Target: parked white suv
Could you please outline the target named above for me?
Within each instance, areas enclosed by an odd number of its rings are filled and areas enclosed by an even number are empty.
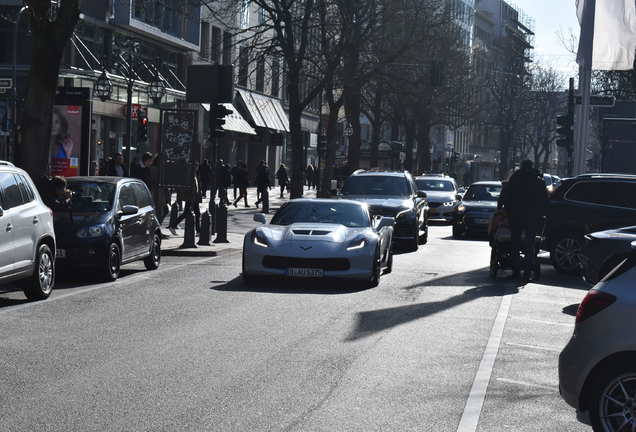
[[[44,299],[49,296],[54,286],[55,278],[55,239],[52,212],[43,202],[29,175],[9,162],[0,161],[0,284],[16,282],[22,287],[27,298],[34,300]]]

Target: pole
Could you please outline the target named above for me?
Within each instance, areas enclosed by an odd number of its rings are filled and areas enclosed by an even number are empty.
[[[217,186],[216,181],[218,167],[217,164],[217,150],[215,133],[216,113],[216,104],[210,102],[209,118],[210,148],[209,150],[212,173],[210,181],[210,185],[211,193],[210,191],[209,211],[212,216],[214,225],[216,225],[215,218],[216,211],[215,206],[215,199]],[[211,230],[214,234],[215,229]]]
[[[567,148],[568,156],[568,175],[570,178],[573,174],[574,160],[574,141],[573,136],[575,132],[570,129],[568,133],[569,135],[568,139],[570,143]],[[570,78],[569,81],[568,104],[568,116],[570,119],[574,119],[574,78]]]
[[[127,111],[126,128],[127,146],[125,154],[126,161],[127,167],[127,175],[130,176],[132,163],[131,159],[132,135],[132,98],[134,81],[131,76],[128,78],[127,93]]]
[[[13,53],[12,76],[12,129],[13,151],[12,157],[15,157],[15,152],[17,151],[18,135],[17,119],[18,115],[18,99],[17,76],[17,59],[18,41],[19,25],[22,15],[28,8],[27,6],[23,6],[18,12],[14,23],[13,40]]]
[[[595,10],[596,0],[586,0],[583,22],[586,30],[585,39],[583,32],[581,32],[582,44],[582,61],[579,68],[579,86],[582,98],[582,103],[578,111],[577,120],[577,130],[575,139],[574,154],[574,175],[582,174],[585,170],[586,152],[589,133],[590,102],[593,50],[595,19]]]

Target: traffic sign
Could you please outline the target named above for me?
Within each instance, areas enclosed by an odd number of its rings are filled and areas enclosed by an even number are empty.
[[[615,96],[604,96],[594,95],[590,97],[590,105],[597,107],[615,107]],[[576,104],[582,104],[582,97],[577,95],[576,100]]]

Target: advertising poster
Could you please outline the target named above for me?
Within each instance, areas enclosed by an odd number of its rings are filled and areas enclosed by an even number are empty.
[[[197,129],[196,118],[196,111],[188,110],[163,110],[161,128],[162,126],[161,139],[162,153],[164,158],[162,165],[162,185],[173,187],[190,187],[192,182],[192,178],[191,174],[193,154],[195,143],[195,134]]]
[[[66,177],[79,175],[82,134],[82,106],[76,105],[55,105],[53,110],[51,132],[51,140],[50,144],[51,154],[51,174],[54,176],[62,176]]]

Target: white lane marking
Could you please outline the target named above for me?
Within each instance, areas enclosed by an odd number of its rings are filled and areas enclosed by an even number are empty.
[[[501,343],[512,300],[512,295],[507,295],[503,297],[496,317],[483,355],[469,394],[467,402],[458,427],[456,432],[474,432],[476,431],[494,366]]]
[[[528,322],[541,324],[552,325],[556,325],[570,327],[574,327],[574,323],[560,322],[543,320],[539,320],[530,318],[520,317],[511,317],[511,320]]]
[[[558,391],[558,387],[556,386],[550,386],[532,383],[521,381],[514,380],[502,378],[497,378],[497,381],[505,383],[517,385],[521,386],[530,387],[547,390],[554,391]]]
[[[521,344],[517,343],[507,342],[506,345],[515,347],[531,349],[532,350],[536,350],[554,352],[559,353],[563,350],[562,349],[555,347],[550,347],[534,345],[525,344]]]
[[[148,279],[148,275],[145,273],[140,273],[115,282],[107,283],[102,283],[88,288],[82,289],[65,294],[57,295],[46,300],[37,302],[30,302],[0,310],[0,315],[33,307],[46,305],[56,301],[82,294],[91,292],[100,289],[111,287],[116,287],[121,288],[137,282],[141,279]],[[195,264],[199,264],[219,258],[219,256],[207,257],[203,259],[177,265],[165,267],[155,270],[152,274],[153,276],[163,272],[180,268]],[[229,255],[222,255],[225,257]]]

